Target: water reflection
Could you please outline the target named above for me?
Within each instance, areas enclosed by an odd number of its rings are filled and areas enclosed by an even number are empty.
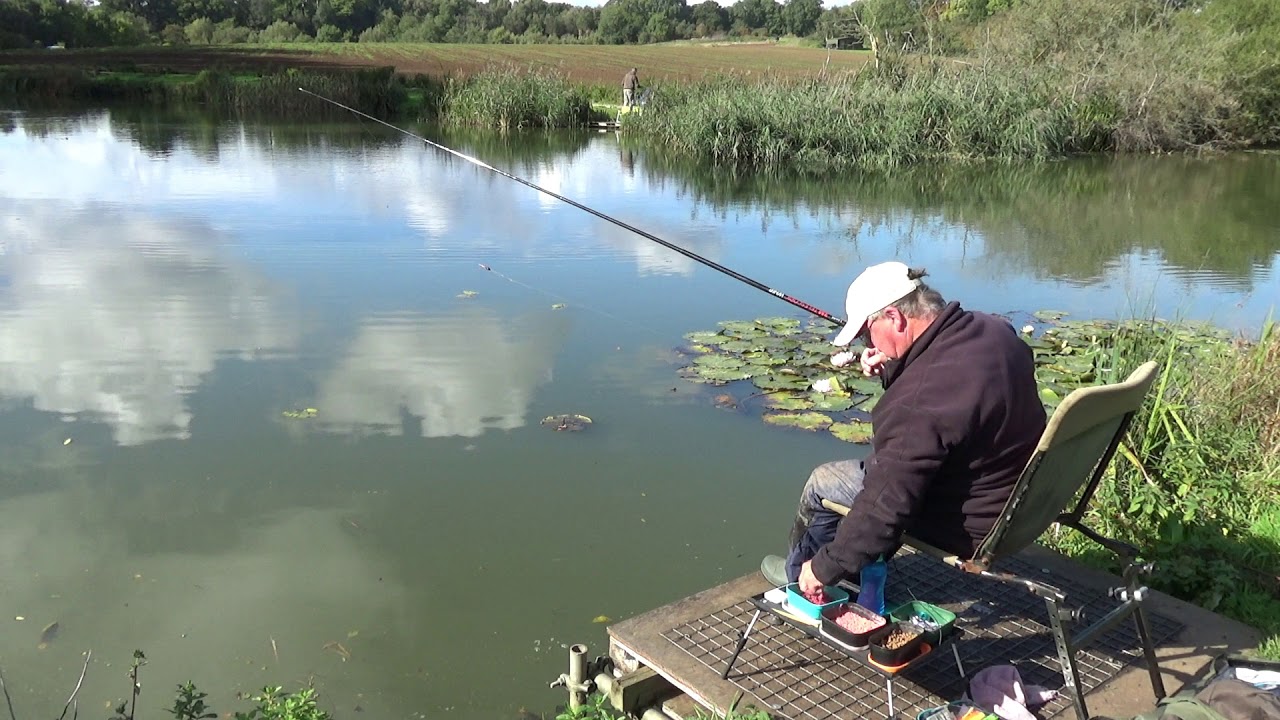
[[[528,408],[538,386],[552,380],[552,361],[568,330],[567,314],[552,311],[510,320],[509,325],[521,328],[517,336],[493,312],[477,311],[430,317],[410,315],[363,320],[347,351],[320,383],[317,402],[322,411],[319,425],[330,431],[360,434],[418,435],[422,437],[479,436],[487,429],[512,430],[526,424]]]
[[[273,287],[250,267],[233,261],[221,251],[225,238],[207,224],[158,218],[96,204],[79,207],[64,203],[0,200],[0,217],[6,218],[4,251],[0,258],[0,396],[32,403],[36,409],[68,416],[82,416],[108,424],[117,443],[130,446],[158,439],[189,437],[192,417],[186,399],[222,357],[248,358],[291,349],[297,342],[296,324]]]
[[[896,234],[902,252],[910,252],[917,243],[978,244],[989,260],[1013,272],[1086,284],[1102,280],[1130,254],[1152,253],[1177,276],[1247,293],[1272,277],[1258,272],[1271,267],[1280,248],[1280,156],[1242,154],[1223,157],[1108,157],[1057,163],[1006,165],[972,164],[903,169],[889,174],[858,173],[840,179],[736,174],[695,164],[657,151],[646,154],[649,181],[658,186],[675,182],[699,201],[715,206],[749,207],[766,217],[816,217],[854,243],[886,229]]]

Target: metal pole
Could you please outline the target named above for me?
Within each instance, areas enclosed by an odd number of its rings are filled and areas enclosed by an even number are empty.
[[[762,610],[757,610],[749,624],[742,634],[738,642],[735,650],[722,673],[722,678],[726,680],[733,665],[746,644],[747,638],[761,614]]]
[[[586,644],[575,644],[569,647],[569,705],[571,710],[577,710],[585,702],[585,694],[584,690],[586,678],[586,666],[585,657],[588,650]]]

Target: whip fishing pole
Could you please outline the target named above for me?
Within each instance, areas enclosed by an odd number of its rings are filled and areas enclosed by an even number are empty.
[[[408,131],[361,111],[302,88],[298,88],[301,92],[370,120],[378,123],[477,166],[488,170],[547,195],[663,246],[821,318],[841,327],[846,321],[827,312],[708,259],[629,224],[529,181],[494,167],[480,160]]]

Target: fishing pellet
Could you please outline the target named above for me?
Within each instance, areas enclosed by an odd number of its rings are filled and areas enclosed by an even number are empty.
[[[806,591],[802,593],[805,599],[811,603],[817,605],[822,605],[828,602],[828,599],[824,590],[820,588],[816,591],[810,593]]]
[[[917,637],[919,633],[911,632],[907,632],[899,629],[895,629],[888,634],[881,642],[882,646],[889,650],[896,650],[906,645]]]
[[[870,618],[847,608],[842,608],[834,619],[837,625],[847,631],[854,634],[863,634],[881,627],[885,624],[884,618],[878,616]]]

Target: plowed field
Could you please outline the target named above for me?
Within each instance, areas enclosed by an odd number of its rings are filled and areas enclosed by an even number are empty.
[[[814,76],[826,66],[829,72],[852,70],[864,65],[870,54],[862,51],[832,51],[772,43],[676,44],[633,46],[567,45],[387,44],[325,44],[278,46],[226,46],[206,48],[118,48],[95,50],[15,51],[0,53],[0,65],[65,65],[146,71],[193,72],[213,67],[235,70],[260,71],[283,67],[303,68],[393,66],[401,73],[464,76],[487,66],[511,64],[559,70],[576,83],[620,85],[625,70],[637,66],[642,86],[661,81],[696,79],[716,71],[752,76],[773,74],[792,77]]]

